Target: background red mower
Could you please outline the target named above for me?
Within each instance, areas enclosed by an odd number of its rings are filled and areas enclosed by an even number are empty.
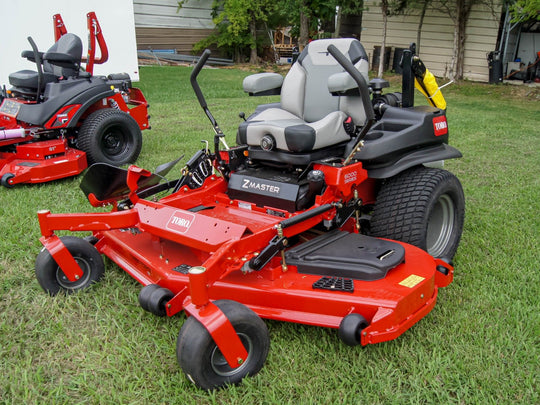
[[[367,57],[360,42],[350,39],[313,41],[304,51],[283,83],[276,75],[254,75],[243,84],[250,93],[265,93],[281,88],[281,102],[259,107],[239,128],[238,147],[219,149],[223,134],[209,110],[196,79],[210,53],[206,51],[192,73],[192,86],[215,131],[214,150],[202,149],[185,164],[180,180],[160,182],[176,162],[160,166],[154,174],[132,165],[128,171],[102,163],[91,166],[80,185],[93,205],[113,204],[111,213],[61,214],[38,212],[44,248],[36,259],[36,276],[41,286],[51,295],[85,289],[100,279],[105,268],[99,253],[103,253],[144,286],[138,298],[142,308],[154,314],[172,316],[183,310],[189,315],[178,336],[177,358],[188,378],[200,387],[209,389],[237,382],[261,370],[269,349],[268,332],[260,317],[335,328],[346,345],[365,345],[395,339],[422,318],[435,306],[439,287],[447,286],[453,279],[452,257],[458,247],[464,216],[464,199],[459,181],[447,171],[426,167],[425,163],[461,155],[446,144],[448,137],[444,109],[412,106],[412,52],[404,52],[404,95],[382,96],[383,81],[374,81],[371,86],[377,97],[372,102],[366,80]],[[55,230],[92,231],[92,236],[84,239],[56,235]],[[174,192],[156,201],[146,198],[168,189]]]
[[[90,164],[100,162],[118,165],[136,161],[142,146],[141,130],[149,128],[148,121],[147,102],[140,90],[132,86],[128,73],[112,74],[106,77],[92,75],[94,64],[107,62],[108,51],[96,14],[92,12],[87,15],[89,39],[86,67],[82,68],[82,43],[79,37],[67,32],[59,14],[53,17],[56,42],[47,52],[40,52],[30,36],[31,51],[23,51],[22,56],[36,64],[36,71],[22,70],[9,74],[10,90],[2,90],[0,110],[0,181],[3,186],[11,187],[19,183],[39,183],[79,174]],[[99,46],[101,55],[96,59],[96,50]]]

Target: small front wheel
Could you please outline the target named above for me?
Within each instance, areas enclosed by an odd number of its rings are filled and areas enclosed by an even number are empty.
[[[213,303],[220,308],[232,325],[248,353],[247,359],[238,368],[231,368],[207,330],[195,317],[188,317],[180,331],[177,342],[177,360],[190,381],[194,382],[198,387],[209,390],[222,387],[228,384],[238,384],[245,377],[255,375],[263,366],[269,350],[269,332],[263,320],[250,309],[238,302],[227,300],[218,300]]]
[[[14,186],[14,184],[10,181],[16,176],[12,173],[7,173],[3,175],[0,181],[2,186],[6,187],[7,188],[13,188]]]
[[[342,341],[346,344],[350,346],[355,346],[361,343],[361,332],[369,325],[366,319],[362,315],[355,313],[351,313],[343,318],[340,324],[338,331],[339,336]]]
[[[79,290],[85,289],[94,283],[98,282],[104,274],[104,265],[103,260],[99,252],[88,241],[72,236],[62,236],[61,240],[80,267],[83,272],[82,277],[73,282],[69,280],[47,249],[43,248],[36,258],[35,269],[36,277],[41,287],[49,294],[53,296],[62,291],[69,294]]]
[[[139,302],[142,308],[158,316],[166,316],[166,309],[165,305],[174,295],[170,290],[162,287],[156,284],[151,284],[142,288],[139,297]]]

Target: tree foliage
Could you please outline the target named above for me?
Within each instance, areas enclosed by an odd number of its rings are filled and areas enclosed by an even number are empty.
[[[217,32],[204,40],[199,42],[194,48],[196,52],[209,46],[214,45],[224,50],[232,56],[237,62],[241,62],[247,50],[250,54],[250,63],[257,63],[257,47],[258,43],[257,32],[257,26],[261,24],[265,24],[268,19],[276,10],[276,3],[272,0],[214,0],[212,8],[213,21],[216,25]]]
[[[250,63],[257,63],[257,48],[266,40],[266,36],[259,37],[256,33],[269,28],[291,27],[291,34],[300,39],[300,45],[304,45],[323,27],[333,27],[336,14],[336,6],[340,8],[342,14],[354,14],[362,10],[362,1],[353,0],[214,0],[212,14],[216,29],[215,33],[197,44],[193,49],[197,52],[213,44],[233,57],[237,61],[242,61],[246,53],[250,52]],[[186,0],[180,0],[178,4],[180,9]],[[332,35],[333,28],[327,31],[327,36]]]
[[[516,0],[511,4],[509,6],[509,10],[512,17],[512,22],[518,22],[535,21],[540,21],[540,0]]]
[[[328,22],[334,22],[336,15],[336,10],[338,7],[342,15],[352,15],[359,14],[363,9],[363,1],[353,0],[280,0],[278,3],[278,12],[282,17],[282,26],[291,26],[291,35],[299,37],[300,33],[301,13],[307,17],[310,36],[312,37],[314,33],[318,33],[320,29],[329,26]],[[326,35],[332,35],[326,29]]]

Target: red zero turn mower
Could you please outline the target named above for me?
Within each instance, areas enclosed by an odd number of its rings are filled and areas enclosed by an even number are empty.
[[[371,101],[366,80],[368,63],[363,46],[355,39],[314,40],[304,50],[284,80],[273,72],[246,77],[243,88],[251,94],[281,94],[281,102],[262,106],[239,126],[236,147],[219,147],[224,135],[210,112],[196,79],[210,53],[206,50],[190,77],[199,102],[215,129],[213,152],[206,147],[187,161],[179,180],[160,182],[176,161],[161,166],[153,173],[132,165],[128,171],[101,163],[91,166],[80,185],[93,206],[112,204],[112,212],[76,214],[38,213],[44,247],[36,260],[36,277],[46,293],[75,292],[97,282],[104,273],[103,253],[144,286],[138,296],[142,308],[158,316],[173,316],[184,309],[188,315],[177,339],[177,359],[189,379],[206,390],[236,382],[261,370],[269,349],[269,335],[262,318],[335,328],[346,345],[367,345],[397,338],[434,308],[439,287],[447,286],[453,279],[451,260],[458,246],[464,219],[464,195],[458,179],[449,172],[423,164],[461,156],[457,150],[447,145],[448,135],[444,110],[427,106],[412,107],[414,73],[411,65],[419,63],[410,50],[404,52],[404,93],[381,94],[387,83],[377,79],[370,83],[374,97]],[[55,235],[55,230],[92,231],[93,235],[82,238]],[[157,200],[157,193],[172,189],[171,193]]]
[[[56,43],[46,52],[39,52],[32,38],[27,37],[33,49],[21,52],[23,57],[36,64],[37,71],[23,70],[9,74],[10,90],[3,89],[0,99],[0,179],[2,186],[11,187],[19,183],[39,183],[80,174],[89,164],[99,162],[118,165],[136,161],[142,146],[141,130],[149,129],[147,109],[148,105],[141,91],[133,87],[128,73],[112,74],[106,77],[92,75],[94,64],[104,63],[108,58],[108,52],[96,14],[91,12],[87,15],[89,35],[88,54],[86,58],[86,70],[82,69],[82,43],[79,37],[67,31],[59,14],[53,16]],[[102,54],[96,60],[96,41]]]

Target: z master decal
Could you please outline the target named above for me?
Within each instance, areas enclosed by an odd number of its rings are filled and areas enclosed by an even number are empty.
[[[279,194],[280,190],[280,187],[260,182],[258,182],[248,179],[242,179],[242,183],[241,188],[249,190],[257,190],[265,192],[267,192],[275,194]]]

